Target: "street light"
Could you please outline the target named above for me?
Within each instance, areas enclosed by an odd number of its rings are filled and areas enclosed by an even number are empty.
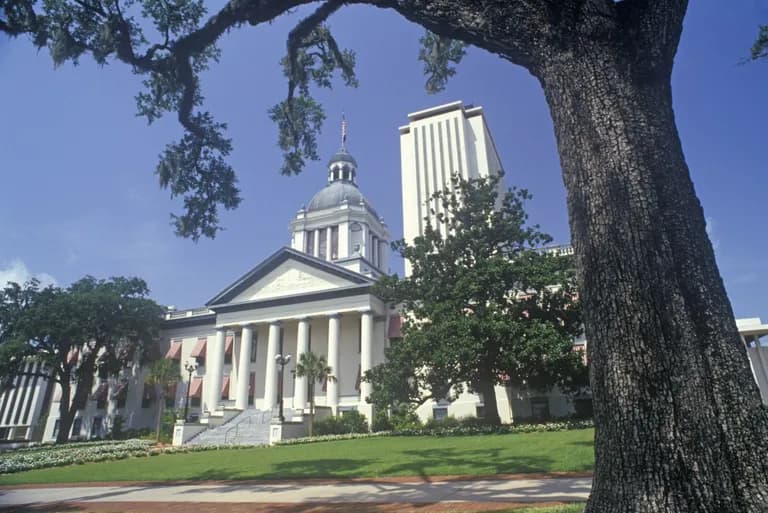
[[[279,418],[280,422],[284,422],[283,401],[283,383],[284,367],[289,363],[291,359],[291,355],[285,355],[279,354],[274,357],[276,362],[280,367],[278,379],[279,380],[278,389]]]
[[[188,373],[188,382],[186,396],[184,412],[184,422],[186,423],[188,420],[188,411],[190,395],[191,385],[191,377],[193,373],[197,370],[197,364],[193,362],[186,362],[184,366],[185,369]]]

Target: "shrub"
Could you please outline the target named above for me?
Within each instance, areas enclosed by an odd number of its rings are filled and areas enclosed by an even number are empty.
[[[392,413],[390,420],[393,430],[397,431],[415,429],[421,429],[423,426],[421,420],[415,412],[415,407],[410,405],[402,405]]]
[[[386,414],[382,413],[380,414],[374,415],[374,419],[372,424],[371,431],[376,433],[380,432],[391,431],[393,430],[393,425],[389,417]]]
[[[461,425],[460,421],[453,416],[449,415],[441,419],[437,419],[431,418],[424,424],[424,428],[428,430],[433,429],[443,428],[443,429],[459,427]]]
[[[110,434],[110,438],[117,440],[121,440],[125,438],[125,434],[124,429],[125,421],[124,417],[120,415],[115,415],[112,420],[112,426]]]
[[[352,433],[368,433],[368,427],[366,417],[362,414],[356,411],[349,411],[340,416],[330,417],[314,422],[313,433],[321,436],[326,435],[332,435]]]

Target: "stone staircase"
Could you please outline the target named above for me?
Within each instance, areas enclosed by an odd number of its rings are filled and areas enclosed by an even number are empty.
[[[184,445],[265,445],[269,443],[270,424],[275,414],[273,411],[262,411],[251,408],[242,411],[227,422],[203,431],[188,441]],[[292,411],[286,410],[285,415],[289,419]]]

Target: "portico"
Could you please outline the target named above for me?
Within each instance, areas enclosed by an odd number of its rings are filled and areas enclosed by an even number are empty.
[[[365,372],[384,360],[389,315],[388,307],[370,291],[377,278],[386,271],[389,233],[386,225],[360,191],[357,184],[357,162],[343,147],[328,162],[328,182],[298,213],[290,224],[291,246],[280,249],[207,301],[204,308],[169,312],[166,317],[167,357],[184,361],[195,360],[193,407],[202,418],[226,417],[226,410],[246,410],[277,411],[281,389],[283,408],[299,417],[310,403],[308,378],[295,376],[295,367],[301,355],[310,351],[326,358],[336,380],[314,386],[315,405],[330,408],[333,414],[356,408],[372,421],[372,409],[366,400],[372,389],[361,379]],[[292,355],[291,361],[285,365],[281,384],[279,356]],[[188,387],[178,387],[177,400]]]
[[[278,406],[278,364],[275,357],[282,352],[293,357],[283,377],[284,408],[300,413],[309,405],[307,378],[295,377],[295,364],[303,353],[310,351],[326,357],[336,379],[315,387],[315,404],[330,407],[335,415],[340,407],[367,412],[369,408],[364,398],[370,393],[369,385],[360,380],[361,376],[383,357],[383,348],[374,355],[374,340],[378,337],[373,328],[379,322],[382,326],[387,322],[382,304],[374,305],[379,311],[378,317],[372,308],[363,306],[359,309],[348,309],[341,312],[318,313],[297,318],[260,319],[216,327],[215,343],[227,336],[235,338],[232,365],[215,365],[208,363],[205,371],[208,388],[203,408],[211,413],[230,405],[239,410],[251,407],[263,410],[272,410]],[[221,390],[224,382],[229,384],[228,390]],[[257,312],[250,313],[258,318]]]

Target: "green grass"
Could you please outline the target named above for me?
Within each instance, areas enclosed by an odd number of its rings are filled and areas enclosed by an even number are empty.
[[[148,457],[37,470],[0,476],[0,485],[31,483],[52,483],[109,481],[225,480],[375,477],[391,476],[484,475],[515,473],[565,471],[587,471],[593,468],[593,429],[521,434],[451,437],[387,437],[316,443],[291,446],[224,450]]]
[[[494,513],[581,513],[586,505],[583,503],[573,503],[568,505],[544,507],[535,507],[519,509],[515,509]]]

